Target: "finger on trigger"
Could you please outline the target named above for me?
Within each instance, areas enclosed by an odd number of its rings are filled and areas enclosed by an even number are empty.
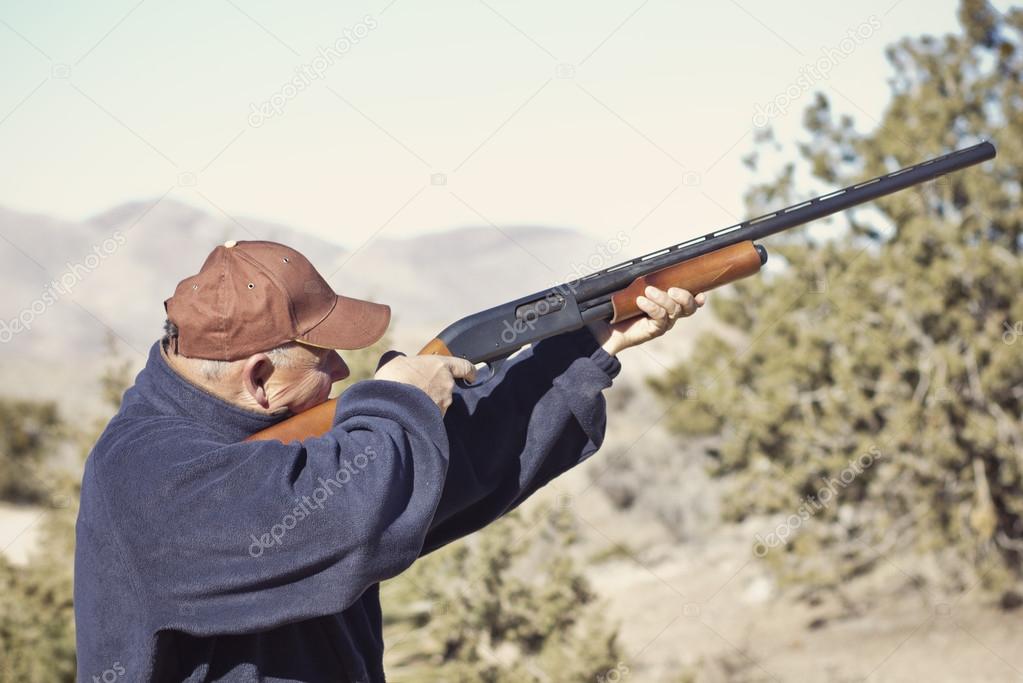
[[[454,377],[464,379],[470,382],[474,381],[476,376],[476,366],[464,358],[450,357],[446,357],[445,360],[451,372]]]

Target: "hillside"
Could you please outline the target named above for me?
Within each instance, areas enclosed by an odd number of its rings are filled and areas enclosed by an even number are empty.
[[[124,203],[78,223],[0,208],[0,268],[4,273],[4,295],[0,306],[0,380],[16,395],[39,398],[59,397],[67,405],[70,397],[91,391],[106,349],[106,338],[113,335],[118,351],[140,367],[148,348],[162,332],[163,304],[179,280],[197,271],[211,248],[230,239],[267,239],[286,243],[305,253],[340,293],[387,302],[393,309],[392,337],[399,348],[411,353],[456,318],[569,279],[596,252],[593,240],[575,231],[535,226],[469,226],[406,239],[390,239],[385,232],[365,244],[345,247],[343,234],[334,243],[318,239],[291,227],[247,218],[214,215],[170,199]],[[9,334],[19,316],[29,329]],[[645,364],[658,351],[644,349]]]

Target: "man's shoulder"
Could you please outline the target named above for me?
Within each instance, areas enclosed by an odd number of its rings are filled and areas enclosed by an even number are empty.
[[[136,535],[143,527],[159,525],[160,501],[165,501],[182,492],[182,464],[221,444],[210,441],[210,431],[198,423],[181,417],[157,415],[142,417],[118,413],[110,422],[88,456],[83,475],[81,492],[82,508],[79,520],[98,528],[103,528],[112,523],[123,532],[131,528]],[[114,509],[118,514],[106,514]]]
[[[217,434],[210,427],[193,419],[179,416],[153,414],[147,415],[120,412],[113,417],[104,429],[93,450],[93,454],[117,457],[126,455],[138,450],[158,450],[162,444],[174,443],[179,444],[195,441],[206,441]]]
[[[195,455],[199,449],[214,448],[220,445],[215,441],[217,434],[209,427],[199,422],[184,417],[154,414],[142,414],[122,411],[115,415],[107,425],[89,455],[86,468],[95,483],[103,485],[111,481],[125,482],[173,466],[181,454],[189,453]]]

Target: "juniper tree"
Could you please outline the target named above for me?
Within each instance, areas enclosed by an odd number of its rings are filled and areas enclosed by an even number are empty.
[[[506,683],[522,681],[593,681],[618,670],[620,655],[616,629],[603,615],[600,602],[568,551],[576,536],[571,512],[555,504],[548,508],[536,507],[531,514],[515,513],[486,529],[420,560],[408,573],[385,584],[382,594],[389,678],[398,681],[436,681]]]
[[[45,462],[52,453],[61,436],[61,424],[56,406],[52,401],[42,401],[0,399],[0,500],[21,504],[41,504],[46,502],[48,492]]]
[[[805,137],[796,144],[797,160],[747,195],[751,215],[807,196],[794,188],[821,190],[852,184],[986,138],[994,141],[1000,153],[996,161],[875,202],[872,210],[855,212],[830,240],[804,234],[773,240],[774,274],[737,284],[731,296],[719,296],[713,310],[722,320],[746,333],[738,345],[710,335],[697,342],[694,357],[651,385],[670,408],[669,421],[677,432],[721,435],[712,451],[715,472],[731,482],[729,517],[740,518],[751,512],[793,513],[801,505],[820,505],[822,486],[867,452],[879,454],[803,527],[780,555],[821,585],[869,569],[884,550],[907,545],[942,558],[940,579],[965,585],[980,575],[989,586],[1004,588],[1019,580],[1023,555],[1023,427],[1023,276],[1019,163],[1023,141],[1023,9],[1001,14],[983,0],[964,0],[959,9],[960,33],[902,39],[885,52],[893,70],[890,102],[874,129],[862,133],[851,117],[837,115],[823,93],[805,110]],[[764,134],[762,145],[779,145]]]
[[[382,596],[388,678],[397,681],[452,681],[501,683],[515,681],[591,681],[618,666],[617,630],[602,617],[600,604],[568,549],[576,537],[570,512],[556,505],[552,509],[534,508],[532,515],[516,513],[467,538],[420,559],[408,572],[383,585]],[[343,354],[352,372],[341,388],[372,376],[382,353],[392,346],[388,335],[368,349]]]
[[[39,532],[35,548],[24,565],[14,565],[0,554],[0,683],[73,683],[75,679],[75,629],[73,607],[73,557],[81,471],[51,466],[49,462],[57,445],[65,444],[80,453],[80,466],[102,430],[105,420],[98,420],[73,429],[63,424],[53,403],[13,402],[0,402],[0,416],[8,407],[18,412],[1,418],[9,425],[32,425],[43,432],[26,435],[4,430],[4,449],[19,448],[18,463],[33,462],[39,501],[45,505],[38,522]],[[116,355],[100,379],[100,395],[106,408],[113,413],[120,404],[121,396],[130,382],[130,364]]]

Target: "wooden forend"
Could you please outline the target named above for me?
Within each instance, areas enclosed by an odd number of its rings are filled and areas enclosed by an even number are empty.
[[[673,286],[684,289],[695,295],[755,274],[761,267],[760,256],[751,240],[724,248],[637,278],[624,289],[612,295],[611,300],[614,312],[613,323],[644,314],[636,304],[636,297],[643,295],[647,286],[653,286],[666,291]]]

